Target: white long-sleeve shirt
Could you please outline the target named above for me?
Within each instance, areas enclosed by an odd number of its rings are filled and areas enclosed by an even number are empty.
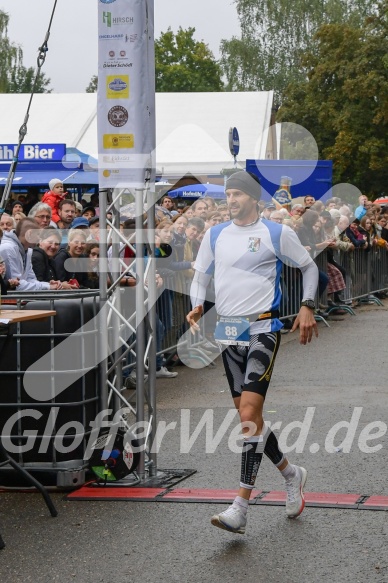
[[[21,281],[16,291],[42,291],[50,289],[50,284],[46,282],[42,282],[38,281],[33,270],[31,261],[32,249],[25,250],[14,231],[9,232],[4,232],[0,246],[0,253],[5,261],[6,269],[6,278],[11,279],[17,278]]]

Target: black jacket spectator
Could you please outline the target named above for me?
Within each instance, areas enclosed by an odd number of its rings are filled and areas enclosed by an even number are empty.
[[[66,259],[71,259],[74,266],[77,266],[77,259],[72,259],[71,257],[70,253],[65,249],[61,249],[55,257],[54,259],[54,263],[57,276],[60,281],[69,281],[73,279],[77,280],[81,288],[88,288],[88,275],[86,271],[82,271],[82,269],[75,269],[72,271],[68,271],[65,266]],[[84,254],[82,257],[83,258],[87,257]]]
[[[38,247],[33,249],[32,258],[32,266],[37,279],[40,281],[50,282],[52,280],[58,280],[58,278],[55,266],[54,260],[50,258],[44,250]]]

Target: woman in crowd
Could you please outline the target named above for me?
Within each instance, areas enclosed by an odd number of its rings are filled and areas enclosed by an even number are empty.
[[[378,218],[378,219],[375,226],[378,237],[382,239],[386,243],[388,242],[388,238],[387,221],[388,223],[387,215],[381,214]],[[388,247],[386,244],[386,248]]]
[[[360,222],[358,229],[362,236],[366,237],[368,244],[367,250],[370,251],[372,247],[376,244],[375,240],[376,234],[371,216],[367,214],[363,216]]]
[[[367,250],[368,248],[368,239],[367,234],[362,234],[359,230],[360,221],[357,219],[353,219],[349,226],[346,230],[346,235],[349,239],[356,249],[360,249]]]
[[[16,212],[13,216],[14,219],[16,224],[21,220],[27,217],[26,216],[23,212]]]
[[[172,230],[171,232],[172,238],[170,243],[172,251],[171,255],[167,259],[165,263],[167,268],[173,271],[183,271],[192,267],[192,262],[186,261],[184,259],[184,250],[186,242],[186,237],[185,232],[187,227],[188,221],[186,214],[175,216],[172,222]]]
[[[368,231],[370,239],[371,246],[379,247],[386,247],[386,242],[381,236],[382,229],[378,223],[378,215],[376,218],[376,214],[368,211],[364,218],[369,219],[370,221],[370,227]],[[362,220],[361,223],[362,226]]]
[[[173,223],[170,219],[166,219],[159,222],[155,229],[155,233],[156,257],[169,257],[171,254],[171,244],[173,236],[172,233]],[[179,218],[181,218],[180,215],[175,215]]]
[[[99,249],[99,243],[96,241],[92,241],[87,243],[85,249],[85,254],[88,259],[88,269],[87,273],[88,283],[88,287],[92,289],[99,289],[99,258],[100,254]]]
[[[157,259],[157,271],[164,280],[173,275],[172,269],[170,265],[172,258],[173,250],[172,252],[173,236],[173,223],[170,219],[165,219],[158,224],[155,229],[155,256]],[[175,215],[178,219],[182,219],[181,215]]]
[[[182,214],[188,219],[192,218],[193,215],[193,211],[190,205],[186,205],[188,206],[184,207],[183,212]]]
[[[62,238],[59,230],[47,228],[40,231],[38,246],[32,250],[32,267],[38,281],[43,281],[47,282],[59,280],[55,267],[54,258],[57,254],[61,243]],[[63,281],[59,289],[74,289],[77,287],[65,281]]]
[[[314,258],[333,241],[331,238],[326,238],[318,212],[311,210],[306,211],[301,220],[302,224],[301,228],[296,232],[303,246],[309,251],[310,255]]]
[[[193,261],[185,260],[185,245],[187,240],[185,233],[187,227],[188,221],[185,215],[176,215],[172,221],[163,221],[157,226],[156,233],[158,240],[159,250],[156,255],[159,257],[157,269],[162,276],[168,271],[168,275],[172,275],[172,272],[177,272],[175,276],[173,285],[175,290],[179,293],[185,293],[186,289],[185,279],[184,274],[193,267]]]
[[[209,211],[207,217],[206,224],[210,227],[214,226],[223,222],[222,217],[219,211],[215,210],[213,211]]]
[[[54,262],[58,278],[61,282],[68,281],[77,285],[81,288],[88,288],[88,277],[84,262],[79,261],[87,256],[85,254],[87,234],[81,229],[70,229],[68,233],[68,244],[66,249],[61,249],[55,257]],[[64,263],[69,259],[71,259],[71,266],[68,266],[70,262]]]
[[[296,232],[302,244],[310,254],[313,259],[320,253],[320,251],[327,247],[328,243],[327,241],[322,241],[321,230],[322,232],[322,224],[320,220],[318,212],[308,209],[301,218],[303,224],[301,228]],[[328,275],[321,269],[319,269],[319,297],[323,294],[328,284]]]

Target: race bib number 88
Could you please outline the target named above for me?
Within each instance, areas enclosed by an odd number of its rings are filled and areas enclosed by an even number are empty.
[[[248,318],[232,317],[229,318],[225,317],[220,317],[216,327],[214,336],[216,341],[226,345],[238,345],[249,346],[250,328],[250,322]]]

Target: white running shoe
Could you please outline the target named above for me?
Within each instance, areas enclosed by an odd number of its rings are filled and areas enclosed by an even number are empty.
[[[305,506],[305,502],[303,490],[307,479],[307,471],[302,467],[296,466],[296,476],[291,480],[287,480],[285,484],[286,494],[286,513],[288,518],[296,518],[301,514]]]
[[[179,374],[176,372],[171,372],[165,367],[163,366],[160,368],[161,369],[156,371],[156,378],[173,378],[177,376]]]
[[[228,509],[218,515],[214,515],[211,519],[211,524],[222,529],[235,533],[244,534],[247,521],[246,515],[235,505],[231,505]]]
[[[134,369],[130,374],[129,376],[124,379],[124,384],[125,388],[135,388],[136,386],[136,372]],[[148,376],[146,373],[144,376],[144,382],[145,384],[148,380]]]

